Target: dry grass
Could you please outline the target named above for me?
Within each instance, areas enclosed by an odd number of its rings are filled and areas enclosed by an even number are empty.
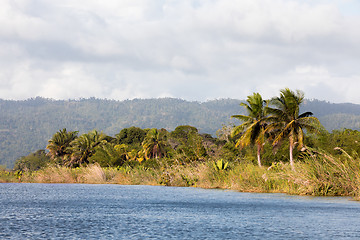
[[[358,157],[353,157],[344,152],[341,156],[336,157],[321,151],[310,149],[304,159],[304,162],[297,164],[296,171],[283,170],[279,175],[298,187],[294,193],[299,194],[323,196],[351,196],[355,197],[360,195],[360,162]]]
[[[72,169],[64,167],[54,166],[50,166],[35,172],[24,174],[22,180],[24,182],[28,182],[47,183],[77,183],[77,177],[74,173],[78,169]]]
[[[160,163],[155,167],[146,167],[146,165],[139,165],[135,167],[103,168],[96,164],[74,169],[56,166],[51,166],[35,172],[23,173],[22,182],[57,183],[94,183],[99,184],[108,183],[128,185],[145,185],[188,186],[207,188],[215,188],[230,189],[248,192],[279,192],[291,194],[326,196],[352,196],[356,199],[360,199],[360,162],[358,157],[353,157],[345,153],[340,157],[335,157],[320,151],[309,150],[303,161],[296,163],[296,171],[292,171],[289,164],[278,163],[274,164],[269,168],[259,167],[250,163],[235,163],[229,164],[229,168],[220,170],[214,168],[212,162],[204,162],[187,164],[183,165],[179,164]],[[15,182],[19,180],[14,176],[8,177],[12,174],[7,173],[0,176],[0,182]]]
[[[102,184],[107,182],[107,178],[104,169],[99,166],[98,164],[93,164],[95,165],[91,165],[85,168],[83,173],[81,174],[81,178],[84,183],[98,184]]]

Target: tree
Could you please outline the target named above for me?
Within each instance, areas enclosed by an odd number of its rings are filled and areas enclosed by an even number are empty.
[[[127,128],[125,128],[120,131],[119,134],[116,134],[116,139],[118,144],[136,145],[138,144],[140,145],[144,139],[146,135],[146,131],[140,128],[132,126],[133,127]]]
[[[217,130],[216,133],[217,138],[221,141],[225,141],[227,142],[231,141],[233,137],[232,136],[232,132],[235,126],[236,125],[231,123],[227,125],[225,125],[223,124],[221,129]]]
[[[340,148],[346,152],[354,156],[360,156],[360,132],[356,130],[348,129],[344,129],[340,130],[334,130],[330,133],[326,131],[318,136],[316,140],[317,140],[316,145],[320,148],[334,155],[341,154],[343,153],[336,149]]]
[[[80,165],[84,163],[88,163],[88,158],[92,156],[95,152],[96,151],[96,147],[100,145],[101,144],[106,143],[106,140],[105,140],[107,136],[101,132],[95,131],[97,130],[93,130],[88,133],[84,134],[72,141],[70,145],[71,145],[70,149],[72,153],[70,159],[67,159],[66,165],[68,166],[75,167]]]
[[[172,131],[170,135],[174,138],[175,138],[181,141],[186,142],[190,134],[195,133],[197,134],[198,133],[198,129],[192,126],[188,125],[183,125],[176,127],[174,131]]]
[[[175,130],[170,133],[170,143],[177,154],[181,154],[176,158],[180,158],[186,161],[195,161],[203,158],[207,156],[207,152],[204,146],[203,141],[203,137],[198,133],[198,129],[192,126],[188,125],[182,125],[175,128]]]
[[[301,148],[304,146],[304,133],[303,129],[304,129],[310,132],[316,132],[320,129],[321,125],[319,121],[316,117],[312,117],[313,113],[311,112],[307,112],[300,114],[300,106],[304,99],[304,93],[298,90],[294,92],[287,88],[280,91],[280,96],[275,98],[271,99],[270,104],[274,107],[267,107],[267,110],[270,115],[271,116],[267,119],[271,122],[265,130],[273,134],[273,147],[280,143],[283,139],[288,138],[289,142],[289,148],[290,164],[293,170],[295,169],[294,165],[293,156],[293,151],[296,144]]]
[[[233,115],[232,118],[236,118],[243,122],[241,125],[234,127],[232,134],[233,137],[237,135],[241,134],[240,138],[236,141],[236,147],[240,146],[242,148],[251,144],[257,146],[257,157],[258,165],[261,166],[261,159],[260,155],[265,141],[265,131],[267,123],[266,120],[266,108],[267,102],[263,99],[259,93],[255,93],[247,97],[247,103],[241,103],[240,105],[244,107],[249,115]]]
[[[23,157],[17,159],[14,167],[14,171],[34,171],[38,170],[43,167],[44,167],[49,163],[50,159],[50,158],[47,154],[46,156],[45,150],[39,150],[35,152]]]
[[[60,130],[56,133],[53,136],[48,142],[46,149],[50,150],[48,154],[52,160],[63,160],[65,156],[69,154],[70,153],[69,151],[70,143],[77,138],[78,131],[72,131],[68,132],[65,127],[64,129]]]
[[[90,157],[89,158],[89,162],[92,163],[96,162],[97,163],[102,167],[107,167],[122,166],[128,159],[128,147],[126,144],[116,145],[113,144],[108,142],[106,142],[96,147],[96,150],[94,154]]]
[[[157,130],[155,127],[148,132],[142,144],[145,157],[146,158],[161,158],[161,157],[166,155],[166,151],[165,148],[167,144],[166,135],[166,130]]]

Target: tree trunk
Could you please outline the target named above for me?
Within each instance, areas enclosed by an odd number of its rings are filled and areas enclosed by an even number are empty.
[[[295,171],[295,168],[293,158],[293,151],[294,147],[292,143],[291,142],[290,140],[289,154],[290,156],[290,164],[293,171]]]
[[[259,167],[262,167],[261,163],[261,159],[260,155],[261,151],[261,145],[259,144],[257,144],[257,159]]]

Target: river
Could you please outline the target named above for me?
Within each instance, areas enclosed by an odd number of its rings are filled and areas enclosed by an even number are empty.
[[[315,197],[293,196],[282,194],[241,193],[232,191],[152,186],[95,185],[79,184],[47,184],[5,183],[0,185],[0,239],[360,239],[360,203],[352,201],[348,198],[334,197]]]

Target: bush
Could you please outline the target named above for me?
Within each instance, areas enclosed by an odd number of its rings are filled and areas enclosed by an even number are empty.
[[[49,163],[50,163],[50,159],[51,158],[46,155],[45,150],[39,150],[34,153],[30,153],[29,155],[22,157],[17,160],[16,161],[14,168],[15,171],[35,171],[40,169],[44,167]]]

